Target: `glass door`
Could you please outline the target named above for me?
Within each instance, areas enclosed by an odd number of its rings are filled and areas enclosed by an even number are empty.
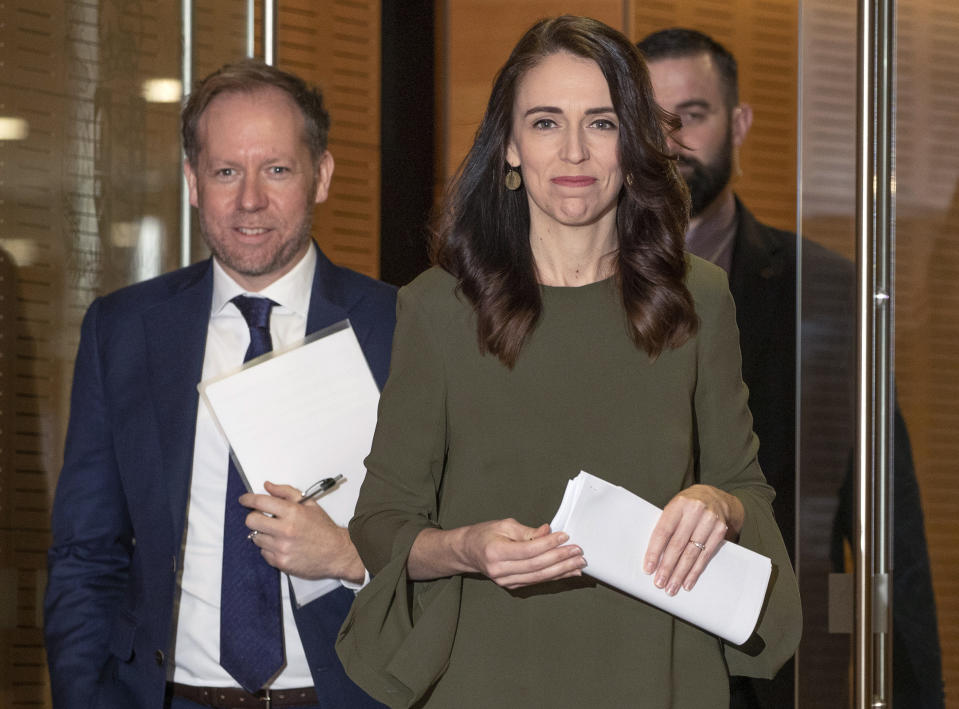
[[[180,4],[122,0],[85,1],[7,0],[0,12],[0,133],[0,254],[2,295],[0,310],[0,573],[5,622],[0,625],[0,706],[49,706],[42,640],[42,614],[50,504],[62,456],[73,366],[82,315],[96,296],[179,266],[179,200],[180,150],[177,132],[180,95]],[[203,39],[206,67],[244,48],[231,38],[243,32],[243,13],[236,16],[224,4],[207,2],[197,13],[197,35]]]
[[[950,479],[959,446],[956,385],[959,380],[959,304],[953,292],[959,265],[959,135],[954,118],[959,75],[953,68],[959,55],[955,40],[959,15],[950,0],[900,0],[892,11],[895,36],[892,107],[893,159],[891,176],[893,257],[891,300],[895,409],[890,414],[891,513],[890,517],[893,705],[900,707],[942,707],[942,676],[948,688],[959,682],[959,656],[939,653],[959,640],[954,543],[958,529],[959,495]],[[806,619],[798,665],[797,706],[851,706],[854,684],[854,650],[851,644],[855,513],[853,449],[856,439],[856,299],[855,288],[856,229],[857,3],[801,0],[799,210],[801,243],[798,471],[799,569]],[[874,598],[878,608],[886,601],[881,593]]]

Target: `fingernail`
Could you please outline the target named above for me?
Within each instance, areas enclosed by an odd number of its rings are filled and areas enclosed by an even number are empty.
[[[691,590],[693,584],[690,582],[688,582],[683,586],[684,590],[689,591]]]
[[[654,565],[652,561],[647,560],[644,564],[643,569],[646,574],[651,574],[654,570]]]
[[[678,584],[671,584],[667,590],[667,594],[671,596],[675,596],[678,591]]]
[[[666,580],[664,576],[659,576],[654,580],[654,585],[658,588],[663,588],[665,584]]]

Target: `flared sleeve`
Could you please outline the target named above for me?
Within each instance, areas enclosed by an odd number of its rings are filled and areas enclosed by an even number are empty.
[[[442,332],[444,315],[424,300],[418,284],[400,289],[389,379],[382,394],[371,452],[366,461],[367,473],[349,529],[352,540],[372,577],[371,583],[359,593],[339,635],[335,648],[349,676],[374,698],[392,707],[408,707],[415,703],[446,669],[457,624],[462,584],[461,576],[416,583],[407,578],[406,563],[414,541],[423,529],[437,526],[438,500],[446,451],[446,368],[437,333]],[[423,279],[429,284],[450,282],[446,294],[453,300],[453,279],[435,268]]]
[[[698,443],[698,482],[715,486],[737,497],[745,508],[745,521],[738,543],[771,559],[773,570],[765,603],[753,637],[742,646],[724,645],[729,674],[771,678],[796,650],[801,634],[802,616],[798,585],[780,531],[774,518],[771,504],[775,493],[765,482],[756,458],[759,443],[753,431],[752,417],[748,407],[748,391],[742,380],[739,335],[735,317],[735,307],[723,273],[718,269],[706,267],[692,270],[690,287],[697,295],[696,306],[700,319],[700,331],[697,336],[697,355],[698,367],[695,400],[695,427]]]

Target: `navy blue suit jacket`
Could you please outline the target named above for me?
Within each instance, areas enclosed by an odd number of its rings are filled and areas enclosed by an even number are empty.
[[[45,602],[45,635],[55,708],[106,707],[118,709],[162,707],[175,635],[178,577],[191,476],[198,397],[213,290],[212,264],[209,260],[121,290],[96,300],[85,315],[75,369],[64,463],[54,500],[48,586]],[[387,377],[395,314],[395,288],[332,264],[318,249],[307,327],[308,334],[348,317],[380,388]],[[295,611],[296,621],[322,707],[378,706],[346,677],[332,646],[354,595],[344,587]]]

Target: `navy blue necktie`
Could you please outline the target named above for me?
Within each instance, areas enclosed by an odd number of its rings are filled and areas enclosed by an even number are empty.
[[[278,570],[267,564],[256,545],[249,539],[245,519],[249,511],[236,500],[247,490],[230,456],[224,522],[223,561],[221,583],[220,664],[248,692],[256,692],[282,668],[284,660],[280,581]],[[244,362],[273,350],[269,324],[273,301],[260,297],[250,297],[239,295],[232,300],[247,321],[251,338]]]

